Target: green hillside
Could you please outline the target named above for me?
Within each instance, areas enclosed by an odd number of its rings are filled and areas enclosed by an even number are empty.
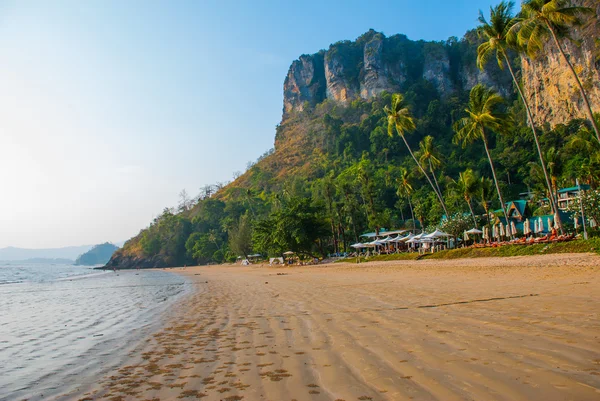
[[[108,262],[116,250],[120,249],[113,244],[107,242],[107,243],[96,245],[88,251],[80,255],[75,261],[75,265],[84,265],[91,266],[95,265],[104,264]]]
[[[489,161],[493,160],[498,187],[505,202],[519,198],[519,193],[532,192],[528,207],[531,214],[551,213],[550,207],[540,208],[538,200],[556,195],[558,188],[575,185],[576,179],[596,189],[600,183],[600,144],[588,119],[573,119],[553,126],[537,125],[536,130],[548,176],[545,180],[524,105],[506,68],[501,71],[493,54],[483,66],[484,75],[476,74],[477,49],[487,38],[481,29],[478,37],[474,30],[461,39],[452,38],[445,42],[413,42],[401,36],[386,38],[372,30],[354,42],[338,42],[309,62],[331,62],[334,58],[347,67],[336,79],[351,88],[366,87],[368,71],[360,60],[364,51],[364,61],[374,40],[381,40],[383,65],[402,65],[409,73],[388,73],[386,84],[391,87],[366,98],[358,95],[347,101],[324,97],[317,77],[310,82],[312,92],[294,92],[289,83],[298,64],[293,64],[286,82],[286,107],[283,120],[276,130],[275,145],[233,182],[213,194],[208,193],[194,205],[182,204],[178,211],[167,209],[144,230],[115,253],[108,266],[147,267],[214,263],[235,260],[237,256],[255,253],[277,256],[289,250],[311,257],[346,251],[362,232],[384,228],[426,228],[438,225],[447,213],[449,230],[473,224],[472,218],[483,224],[490,212],[502,208]],[[510,48],[505,53],[518,77],[522,55]],[[478,132],[481,121],[489,150],[489,159]],[[390,123],[390,114],[402,117],[399,124]],[[435,76],[437,65],[442,65],[445,76]],[[461,118],[463,123],[475,124],[473,132],[461,126]],[[406,59],[407,48],[417,56]],[[487,85],[475,86],[484,76]],[[302,102],[307,93],[316,95]],[[411,157],[408,147],[414,152],[417,162]],[[391,78],[403,76],[401,83]],[[480,117],[474,117],[480,105]],[[541,49],[538,58],[546,56]],[[325,76],[328,83],[334,78]]]

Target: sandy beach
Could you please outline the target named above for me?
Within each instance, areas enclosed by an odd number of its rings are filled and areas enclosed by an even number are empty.
[[[588,254],[567,254],[529,257],[474,259],[443,261],[402,261],[359,264],[334,264],[311,267],[225,266],[172,269],[194,281],[196,291],[173,307],[166,325],[130,354],[130,363],[99,379],[93,387],[58,399],[156,400],[315,400],[600,400],[600,256]]]

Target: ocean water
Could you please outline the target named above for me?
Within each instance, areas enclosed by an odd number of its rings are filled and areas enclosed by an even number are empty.
[[[119,365],[144,337],[151,333],[161,322],[169,305],[190,290],[190,284],[182,277],[167,271],[129,270],[104,272],[76,266],[31,264],[25,265],[13,262],[9,264],[0,263],[0,400],[27,400],[51,399],[69,392],[82,389],[112,368]]]

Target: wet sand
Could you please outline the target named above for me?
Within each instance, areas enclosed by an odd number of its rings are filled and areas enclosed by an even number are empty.
[[[588,254],[439,261],[430,260],[331,265],[312,267],[274,268],[255,266],[196,267],[178,271],[194,281],[197,291],[173,307],[170,321],[133,352],[129,364],[100,379],[86,394],[71,394],[60,399],[155,400],[298,400],[600,400],[600,256]]]

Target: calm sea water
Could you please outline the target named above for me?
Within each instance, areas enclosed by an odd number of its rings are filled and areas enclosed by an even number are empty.
[[[152,332],[160,322],[168,306],[189,289],[189,284],[184,278],[166,271],[139,271],[99,272],[89,268],[63,265],[21,265],[14,263],[7,264],[0,263],[0,400],[27,399],[31,400],[46,399],[82,388],[96,380],[98,376],[121,363],[142,338]]]

